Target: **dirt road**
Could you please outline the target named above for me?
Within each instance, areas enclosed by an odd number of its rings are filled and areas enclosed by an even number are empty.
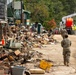
[[[51,68],[49,73],[44,74],[47,75],[76,75],[76,35],[69,35],[69,39],[72,41],[71,52],[70,65],[69,67],[64,66],[63,61],[62,51],[61,42],[62,38],[61,35],[54,35],[54,39],[55,39],[59,42],[56,44],[44,45],[41,49],[37,48],[35,48],[33,49],[44,54],[43,58],[45,59],[49,59],[49,60],[53,61],[54,67]]]

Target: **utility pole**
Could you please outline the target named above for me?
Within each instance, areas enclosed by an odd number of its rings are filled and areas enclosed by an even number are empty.
[[[5,20],[7,23],[7,0],[5,0]]]
[[[22,5],[22,0],[21,1],[21,25],[23,22],[23,17],[22,8],[23,10]]]

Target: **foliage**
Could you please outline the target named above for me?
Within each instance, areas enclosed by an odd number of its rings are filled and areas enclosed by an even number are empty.
[[[37,21],[43,23],[49,16],[48,7],[45,5],[43,0],[42,1],[40,0],[41,1],[35,0],[31,0],[33,1],[27,0],[26,3],[27,1],[26,6],[26,8],[25,9],[31,12],[31,21],[36,22]]]
[[[56,19],[51,19],[53,20],[47,21],[45,22],[44,27],[48,30],[53,29],[57,27],[55,20]]]
[[[63,16],[68,16],[66,15],[73,14],[75,11],[76,13],[76,0],[21,0],[24,2],[25,10],[32,12],[31,13],[31,21],[33,22],[37,21],[42,23],[47,29],[49,27],[46,25],[48,21],[53,19],[54,18],[56,22],[57,25],[55,26],[59,26],[61,20]],[[76,17],[75,20],[76,22]]]
[[[47,28],[52,29],[56,28],[56,23],[54,19],[53,19],[49,21],[48,21],[47,25],[50,27]]]

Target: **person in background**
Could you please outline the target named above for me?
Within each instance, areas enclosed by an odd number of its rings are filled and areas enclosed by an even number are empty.
[[[35,32],[37,31],[38,23],[39,22],[34,22],[36,23],[32,25],[32,31]]]
[[[68,33],[66,29],[64,28],[60,30],[61,35],[64,40],[64,37],[66,33],[68,36]]]
[[[61,46],[63,47],[63,53],[64,65],[69,66],[69,62],[71,50],[70,52],[71,41],[68,39],[68,35],[66,34],[65,33],[64,38],[61,42]]]

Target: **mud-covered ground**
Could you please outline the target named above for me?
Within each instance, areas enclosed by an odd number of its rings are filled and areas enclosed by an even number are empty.
[[[48,59],[52,61],[53,61],[54,66],[51,68],[50,67],[50,72],[49,73],[45,73],[45,75],[76,75],[76,35],[69,35],[69,39],[71,40],[72,44],[70,48],[71,50],[70,64],[70,66],[69,67],[65,66],[64,66],[63,62],[63,58],[62,51],[61,42],[62,38],[61,35],[54,35],[54,39],[55,39],[59,42],[57,44],[53,44],[45,45],[40,49],[41,48],[34,48],[34,50],[38,51],[44,54],[43,57],[44,59]]]

